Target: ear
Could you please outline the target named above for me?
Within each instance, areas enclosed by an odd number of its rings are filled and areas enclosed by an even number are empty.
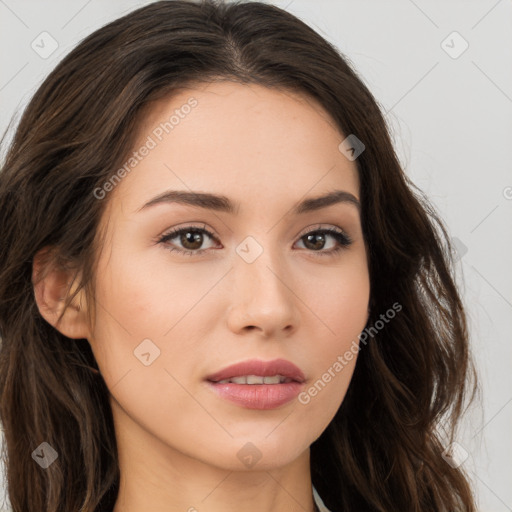
[[[67,337],[75,339],[88,339],[90,335],[85,297],[85,293],[82,289],[65,311],[63,317],[59,320],[60,316],[64,310],[65,299],[73,293],[76,288],[75,283],[79,282],[80,275],[76,275],[76,271],[59,267],[51,257],[51,248],[45,247],[36,254],[33,261],[32,278],[35,299],[40,313],[46,321]]]

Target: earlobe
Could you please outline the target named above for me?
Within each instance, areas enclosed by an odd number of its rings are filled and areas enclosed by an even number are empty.
[[[89,331],[85,303],[82,289],[73,301],[64,312],[65,298],[72,294],[76,288],[72,287],[73,281],[78,282],[75,278],[75,272],[64,268],[59,268],[52,262],[48,261],[49,250],[45,247],[35,255],[33,262],[32,280],[35,300],[40,313],[46,321],[67,337],[75,339],[89,338]],[[58,318],[63,314],[62,318]]]

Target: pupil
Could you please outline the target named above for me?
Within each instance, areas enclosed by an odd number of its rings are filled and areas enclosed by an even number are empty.
[[[314,249],[321,249],[323,245],[325,242],[325,235],[322,233],[318,233],[316,234],[311,234],[306,236],[306,245],[312,241],[312,239],[317,238],[319,241],[319,243],[313,243],[312,245]]]
[[[191,250],[198,249],[202,244],[202,234],[198,232],[194,231],[190,231],[185,233],[181,236],[181,242],[183,246]],[[191,244],[191,246],[186,244]]]

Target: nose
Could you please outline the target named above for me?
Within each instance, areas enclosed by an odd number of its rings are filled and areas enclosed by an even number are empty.
[[[231,273],[232,285],[232,291],[227,319],[229,329],[236,334],[243,334],[243,332],[258,331],[265,337],[287,337],[298,328],[299,320],[298,297],[294,291],[294,285],[291,273],[277,256],[271,254],[269,250],[265,250],[253,263],[248,263],[238,256],[235,258],[234,267]]]

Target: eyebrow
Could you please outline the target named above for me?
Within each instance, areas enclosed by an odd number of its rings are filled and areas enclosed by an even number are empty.
[[[211,210],[233,214],[237,213],[240,207],[239,203],[235,203],[225,196],[208,193],[188,191],[181,191],[169,190],[153,198],[136,211],[138,212],[155,205],[171,203],[178,203]],[[338,203],[352,204],[360,211],[360,202],[354,195],[346,191],[339,190],[335,190],[323,195],[305,199],[293,207],[292,212],[294,215],[298,215],[322,209]]]

